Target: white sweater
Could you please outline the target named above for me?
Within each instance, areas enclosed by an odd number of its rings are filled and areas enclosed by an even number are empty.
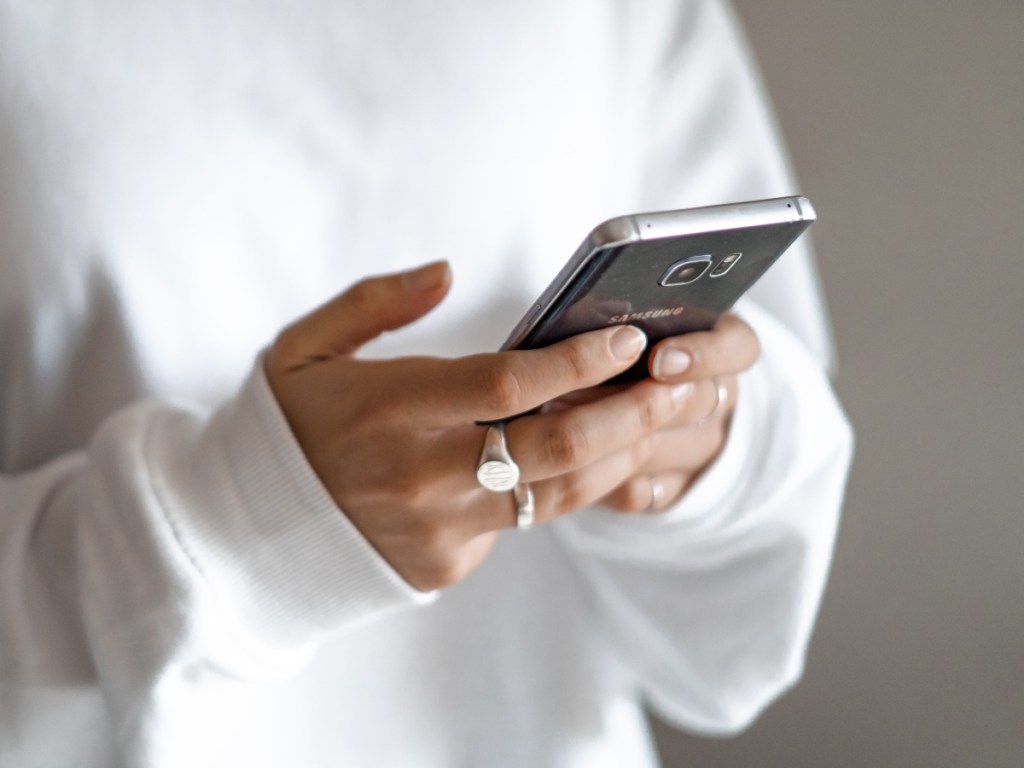
[[[525,534],[505,533],[484,565],[458,586],[425,596],[406,585],[334,506],[295,443],[253,360],[283,324],[364,275],[448,257],[456,277],[451,297],[418,325],[380,340],[371,354],[458,354],[493,349],[593,223],[620,213],[795,193],[777,138],[728,10],[713,2],[574,0],[358,2],[354,0],[137,0],[0,0],[0,764],[1,768],[141,766],[506,766],[591,768],[653,765],[642,705],[690,729],[718,734],[740,728],[797,678],[827,571],[852,438],[827,381],[827,338],[806,247],[797,245],[761,283],[743,309],[762,337],[763,359],[743,378],[728,446],[715,465],[678,507],[651,519],[588,509]]]

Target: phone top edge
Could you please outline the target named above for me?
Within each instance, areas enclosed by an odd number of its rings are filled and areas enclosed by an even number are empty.
[[[807,197],[801,195],[793,198],[794,202],[801,214],[803,220],[813,222],[817,218],[815,209],[811,202]]]
[[[805,222],[809,224],[816,219],[814,208],[806,196],[792,196],[772,199],[717,205],[691,209],[635,214],[627,218],[633,219],[638,238],[645,240],[776,224]]]
[[[541,295],[536,303],[529,308],[501,347],[505,350],[519,347],[541,322],[582,273],[600,262],[602,255],[614,252],[619,247],[642,241],[782,224],[802,224],[794,238],[815,220],[814,208],[805,196],[786,197],[688,209],[619,216],[608,220],[595,227]]]
[[[634,215],[625,215],[610,219],[597,226],[590,234],[584,246],[585,250],[623,243],[632,242],[643,238]]]

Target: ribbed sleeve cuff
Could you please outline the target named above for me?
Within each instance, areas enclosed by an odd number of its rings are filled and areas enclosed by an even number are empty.
[[[191,454],[177,456],[175,477],[168,478],[164,489],[165,507],[182,545],[206,581],[219,608],[236,615],[244,628],[265,642],[290,645],[307,642],[327,632],[355,625],[397,610],[430,602],[434,596],[411,588],[372,547],[336,505],[307,462],[265,380],[261,363],[257,363],[238,396],[216,412]],[[172,449],[182,441],[165,441]]]

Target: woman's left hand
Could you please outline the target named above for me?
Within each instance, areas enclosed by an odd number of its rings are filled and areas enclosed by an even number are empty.
[[[737,315],[727,314],[709,331],[692,333],[663,340],[656,345],[650,359],[650,373],[653,380],[667,385],[688,382],[692,384],[688,402],[675,419],[633,446],[637,471],[603,499],[604,505],[624,513],[651,513],[665,510],[679,500],[722,451],[728,436],[730,421],[738,394],[737,375],[754,364],[760,354],[760,345],[754,330]]]

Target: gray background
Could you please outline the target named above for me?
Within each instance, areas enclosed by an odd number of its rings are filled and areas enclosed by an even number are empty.
[[[763,67],[805,191],[820,213],[814,232],[840,353],[838,389],[859,437],[834,570],[803,680],[743,736],[723,741],[699,739],[658,728],[666,766],[777,766],[781,767],[948,766],[983,768],[1024,765],[1024,412],[1020,397],[1024,358],[1024,4],[1021,0],[982,0],[972,3],[931,0],[737,0],[736,5]]]

